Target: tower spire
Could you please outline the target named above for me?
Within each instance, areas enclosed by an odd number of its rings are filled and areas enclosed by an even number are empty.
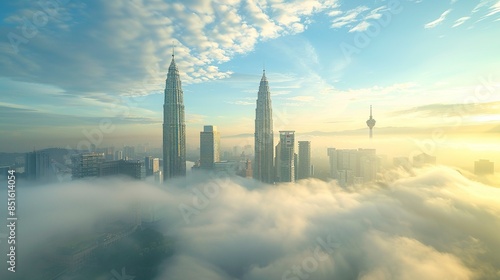
[[[172,40],[172,58],[174,58],[175,54],[175,48],[176,44],[175,46],[175,42],[176,41]]]
[[[371,139],[373,135],[372,134],[372,130],[376,123],[375,119],[373,119],[372,114],[372,105],[370,105],[370,116],[368,120],[367,119],[366,123],[369,128],[369,136]]]

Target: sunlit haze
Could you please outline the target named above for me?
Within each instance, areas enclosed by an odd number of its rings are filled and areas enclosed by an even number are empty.
[[[6,270],[11,264],[1,266],[1,279],[124,279],[125,270],[138,279],[500,279],[500,50],[500,0],[382,0],[360,1],[336,0],[46,0],[38,1],[1,1],[0,15],[0,178],[11,190],[0,191],[2,223],[19,214],[17,230],[0,230],[0,256],[16,251],[16,273]],[[8,248],[6,238],[14,232],[19,244],[16,250]],[[15,212],[4,211],[15,204]]]

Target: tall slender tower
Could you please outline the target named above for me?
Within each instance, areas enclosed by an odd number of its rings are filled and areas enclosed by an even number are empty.
[[[274,183],[274,174],[273,157],[274,151],[273,130],[272,109],[269,86],[264,70],[260,83],[256,107],[255,132],[255,157],[253,171],[253,178],[266,183]]]
[[[179,71],[176,65],[173,52],[171,63],[169,67],[166,81],[164,109],[163,136],[163,177],[165,181],[173,177],[182,176],[186,176],[186,150],[185,127],[185,119],[183,99],[183,92],[181,86]]]
[[[375,119],[372,118],[372,107],[370,104],[370,116],[368,120],[367,119],[366,123],[369,128],[369,137],[372,138],[372,130],[376,123]]]

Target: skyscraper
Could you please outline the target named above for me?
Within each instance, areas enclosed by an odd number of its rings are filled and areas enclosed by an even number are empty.
[[[273,132],[272,107],[268,82],[264,71],[260,83],[258,94],[256,109],[255,128],[255,155],[253,171],[253,178],[266,183],[274,183],[273,151],[274,147]]]
[[[214,169],[214,163],[220,161],[220,137],[216,126],[208,125],[204,127],[204,131],[200,132],[200,168],[205,169]]]
[[[311,150],[310,141],[299,141],[298,144],[298,158],[297,179],[305,179],[310,177],[311,175]]]
[[[280,141],[276,148],[277,152],[276,161],[276,172],[277,170],[276,179],[277,182],[295,182],[295,157],[294,148],[295,142],[294,135],[294,131],[280,131]]]
[[[369,128],[369,137],[372,138],[373,134],[372,135],[372,130],[376,123],[375,119],[373,119],[372,114],[372,107],[370,104],[370,116],[368,120],[366,121],[367,125]]]
[[[164,110],[163,135],[163,176],[165,181],[173,177],[186,175],[186,150],[185,127],[185,119],[183,99],[183,94],[179,72],[174,59],[174,54],[172,54],[172,60],[168,70],[164,95],[165,95]]]
[[[25,171],[26,177],[30,180],[39,180],[46,179],[49,174],[50,168],[50,161],[49,156],[46,152],[40,151],[34,151],[26,153],[25,162]]]
[[[100,165],[104,160],[104,153],[86,153],[82,154],[75,155],[71,157],[72,165],[72,180],[83,178],[90,177],[98,177],[100,173]]]

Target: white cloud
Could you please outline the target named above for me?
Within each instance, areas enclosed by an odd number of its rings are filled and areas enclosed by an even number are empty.
[[[113,179],[75,182],[26,188],[21,200],[20,215],[24,213],[23,228],[18,237],[23,243],[19,253],[25,255],[55,234],[68,233],[93,224],[104,217],[124,217],[131,213],[129,205],[139,199],[144,206],[159,206],[157,213],[162,219],[163,232],[173,243],[173,254],[159,269],[158,279],[292,279],[301,273],[309,279],[349,279],[356,278],[366,280],[391,279],[495,279],[499,277],[500,268],[498,231],[500,227],[500,189],[468,180],[452,168],[436,167],[417,171],[412,175],[399,171],[389,171],[378,183],[342,189],[334,182],[325,182],[313,179],[288,184],[266,185],[250,179],[236,178],[211,179],[202,174],[168,182],[166,186],[158,187],[145,182]],[[195,212],[180,212],[180,204],[200,209]],[[35,266],[28,270],[19,271],[36,273],[39,268]]]
[[[449,9],[442,13],[439,18],[426,24],[424,26],[426,29],[433,28],[440,24],[445,20],[447,15],[451,12],[451,9]]]
[[[371,21],[373,21],[381,18],[383,14],[382,13],[388,9],[386,5],[380,7],[371,9],[365,6],[360,6],[354,9],[350,10],[346,12],[342,16],[342,12],[335,10],[331,11],[328,15],[333,18],[331,27],[334,28],[349,27],[349,32],[362,32],[368,29],[372,25]]]
[[[310,17],[319,12],[337,7],[337,1],[320,0],[308,1],[244,1],[234,0],[206,1],[202,0],[178,1],[135,1],[125,2],[112,0],[108,1],[91,1],[83,5],[69,5],[59,11],[60,16],[49,19],[49,24],[27,43],[20,45],[20,55],[12,55],[12,47],[4,41],[0,46],[0,63],[13,67],[1,67],[0,74],[7,77],[52,85],[84,95],[89,92],[105,92],[110,95],[145,95],[154,92],[161,92],[173,44],[175,44],[177,61],[184,83],[193,83],[226,78],[232,74],[230,70],[223,69],[216,65],[231,60],[234,56],[251,52],[259,41],[278,37],[283,35],[303,32],[311,21]],[[31,16],[41,8],[34,4],[7,17],[5,21],[20,27],[16,32],[21,32],[22,16]],[[54,29],[56,22],[65,28]],[[49,66],[54,71],[45,71]],[[88,13],[92,10],[99,13]]]
[[[351,32],[361,32],[366,30],[370,27],[370,23],[369,23],[365,21],[364,21],[360,23],[348,31]]]
[[[342,16],[334,18],[331,26],[334,28],[339,28],[354,23],[358,21],[358,17],[364,12],[369,10],[369,8],[365,6],[360,6],[354,9],[345,12]]]
[[[496,14],[500,12],[500,1],[497,2],[490,7],[490,11],[486,16],[488,17]]]
[[[457,19],[452,27],[457,27],[461,25],[466,22],[466,21],[470,19],[470,17],[462,17],[458,19]]]

